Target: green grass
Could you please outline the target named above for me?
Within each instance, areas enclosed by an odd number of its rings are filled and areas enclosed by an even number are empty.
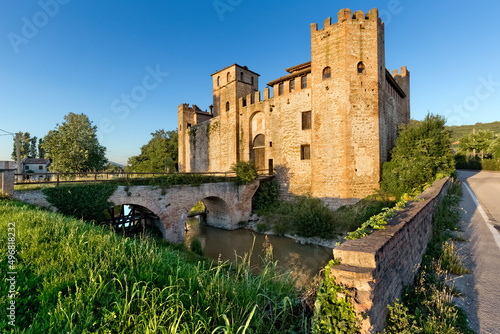
[[[15,201],[2,199],[0,203],[0,220],[2,228],[0,235],[1,253],[0,270],[4,273],[8,272],[7,253],[7,223],[16,222],[16,236],[16,326],[12,333],[304,333],[309,322],[299,302],[299,294],[288,275],[277,275],[275,263],[268,262],[260,275],[254,276],[245,260],[235,264],[210,262],[179,246],[170,245],[154,239],[126,239],[102,227],[93,226],[86,222],[47,211]],[[7,332],[12,328],[7,324],[6,307],[0,309],[0,332]],[[2,279],[0,286],[0,305],[8,304],[6,279]]]
[[[457,231],[460,218],[459,202],[462,194],[460,182],[456,181],[451,185],[447,195],[435,209],[433,220],[432,236],[423,258],[421,268],[413,286],[406,287],[401,302],[398,301],[389,306],[389,314],[385,333],[475,333],[468,327],[465,313],[452,303],[452,297],[459,292],[443,283],[443,278],[447,275],[453,274],[457,275],[468,273],[468,269],[464,267],[455,247],[451,231]]]
[[[334,211],[325,206],[320,199],[302,196],[298,196],[291,200],[287,201],[276,201],[272,207],[269,207],[264,210],[256,210],[256,213],[264,218],[266,224],[270,226],[276,233],[280,234],[289,233],[304,237],[320,237],[326,239],[332,239],[337,238],[355,230],[371,217],[380,213],[384,208],[393,207],[396,202],[383,196],[371,196],[364,199],[354,205],[340,207],[338,210]]]

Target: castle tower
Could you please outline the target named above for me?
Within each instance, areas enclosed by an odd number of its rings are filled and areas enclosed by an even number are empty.
[[[343,9],[338,14],[338,22],[332,25],[330,17],[325,21],[323,29],[318,30],[317,24],[311,24],[312,108],[312,117],[313,131],[311,147],[312,180],[312,196],[323,198],[362,198],[374,192],[379,186],[381,159],[381,149],[379,142],[381,131],[379,120],[381,107],[380,102],[380,83],[385,82],[384,26],[378,15],[377,9],[372,9],[366,16],[361,10],[353,13],[348,9]]]
[[[239,153],[239,106],[238,102],[240,98],[245,98],[249,95],[258,91],[258,80],[259,74],[251,71],[245,66],[234,64],[212,74],[213,84],[213,109],[214,117],[219,117],[220,125],[220,142],[225,144],[221,145],[220,156],[220,166],[217,170],[226,171],[230,170],[232,164],[240,160]]]

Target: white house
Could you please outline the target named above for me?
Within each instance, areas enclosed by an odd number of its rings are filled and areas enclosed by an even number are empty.
[[[23,169],[23,173],[49,173],[48,167],[50,166],[50,160],[46,159],[30,158],[25,158],[22,162]],[[39,175],[38,178],[43,178],[43,176]]]

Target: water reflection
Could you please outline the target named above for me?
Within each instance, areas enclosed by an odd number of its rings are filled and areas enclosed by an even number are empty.
[[[241,257],[246,253],[250,253],[253,243],[254,246],[250,262],[252,266],[258,266],[262,264],[260,257],[264,257],[263,246],[265,239],[265,235],[242,229],[231,231],[224,230],[200,224],[196,218],[189,218],[187,222],[188,230],[185,235],[185,243],[188,248],[193,238],[197,238],[202,244],[204,255],[210,258],[226,260],[235,261],[235,253]],[[274,261],[278,261],[278,265],[284,269],[292,271],[292,275],[297,281],[296,285],[299,287],[305,287],[332,258],[332,249],[325,247],[313,245],[303,245],[291,239],[284,237],[270,235],[268,237],[273,249],[273,257]]]

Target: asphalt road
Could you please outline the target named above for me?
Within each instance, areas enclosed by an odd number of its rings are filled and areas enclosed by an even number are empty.
[[[463,198],[461,204],[464,211],[461,224],[464,231],[464,237],[468,242],[460,243],[461,248],[459,254],[463,256],[465,264],[473,273],[453,278],[454,285],[463,293],[462,297],[456,299],[457,304],[463,308],[468,315],[470,327],[478,333],[500,334],[500,189],[500,173],[494,172],[487,172],[459,171],[459,177],[463,184]]]

